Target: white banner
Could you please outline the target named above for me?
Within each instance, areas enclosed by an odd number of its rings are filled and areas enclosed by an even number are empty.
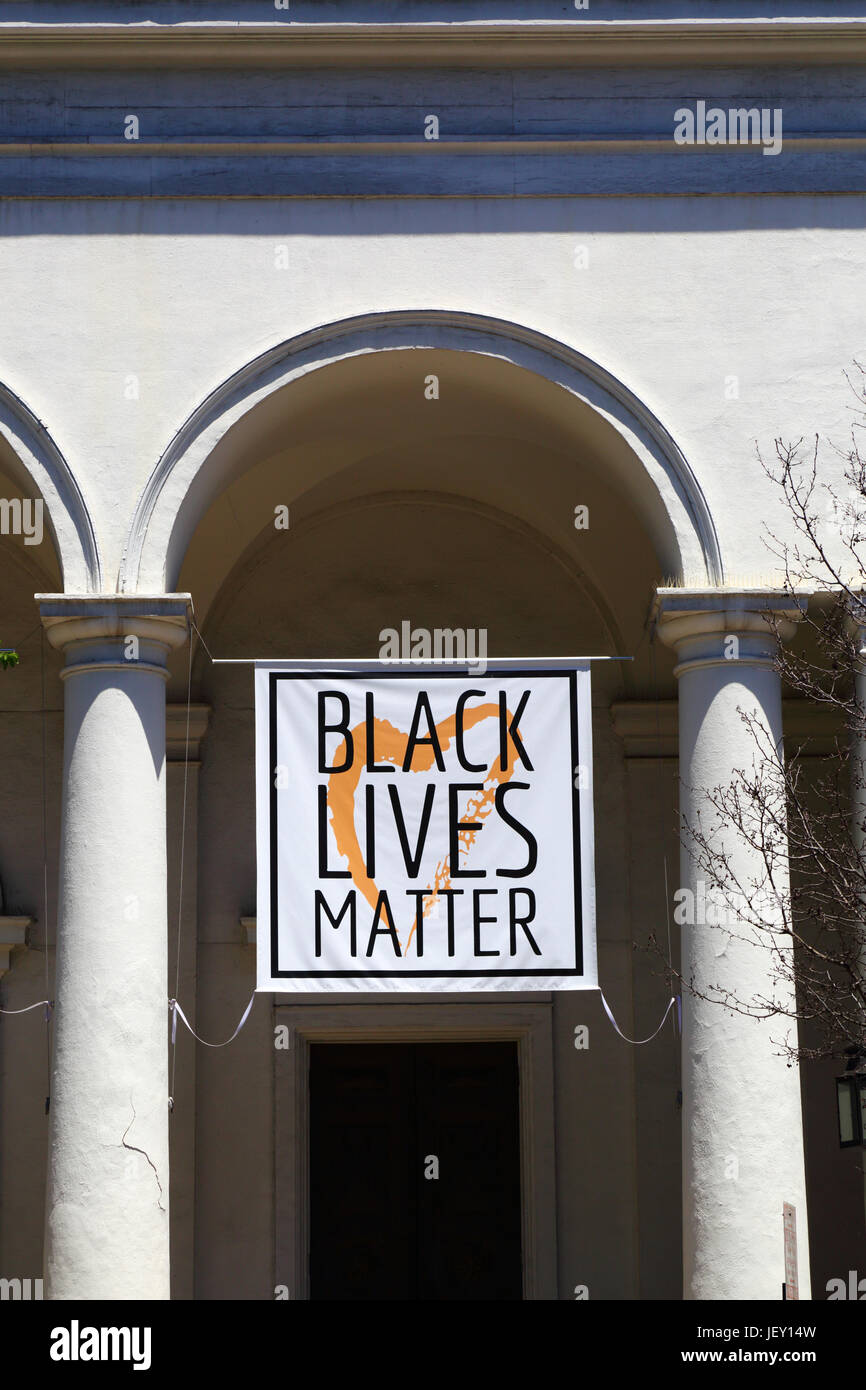
[[[490,663],[482,677],[451,668],[362,663],[256,663],[257,850],[258,870],[257,988],[277,992],[511,991],[596,988],[590,663]]]

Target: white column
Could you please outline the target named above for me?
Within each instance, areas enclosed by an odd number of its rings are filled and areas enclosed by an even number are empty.
[[[63,817],[60,855],[55,1029],[46,1208],[45,1294],[52,1299],[165,1299],[169,1297],[169,1179],[168,1156],[166,830],[165,813],[165,687],[167,651],[186,640],[186,596],[88,598],[39,595],[48,641],[65,652]]]
[[[719,1003],[695,998],[683,989],[683,1190],[684,1298],[689,1299],[781,1300],[784,1280],[783,1202],[796,1207],[800,1298],[810,1297],[806,1198],[799,1071],[775,1053],[771,1038],[787,1034],[796,1043],[796,1024],[779,1017],[766,1021],[751,1020]],[[737,707],[753,715],[782,756],[781,682],[773,664],[775,637],[764,615],[774,609],[788,638],[800,611],[779,594],[660,590],[657,601],[660,637],[678,653],[680,823],[701,826],[729,851],[731,865],[743,886],[762,877],[760,855],[728,826],[718,823],[706,793],[735,782],[737,769],[750,770],[757,758],[754,736],[739,715]],[[774,980],[768,952],[750,942],[733,939],[722,927],[698,924],[682,926],[682,976],[700,989],[727,987],[740,999],[792,996]],[[681,853],[680,882],[699,902],[704,875],[685,842]]]

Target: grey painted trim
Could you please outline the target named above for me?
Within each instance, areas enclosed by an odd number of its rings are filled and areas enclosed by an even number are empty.
[[[759,189],[740,188],[720,190],[629,191],[565,193],[561,192],[455,193],[393,192],[357,194],[308,192],[302,193],[170,193],[156,194],[99,192],[95,193],[0,193],[0,203],[59,203],[104,202],[167,203],[172,202],[209,203],[249,202],[262,203],[377,201],[398,202],[451,201],[493,202],[498,201],[517,202],[567,200],[573,201],[627,199],[645,202],[651,200],[730,198],[819,199],[862,198],[866,190],[821,188],[782,189],[771,194]]]
[[[568,66],[615,64],[661,64],[672,66],[689,62],[716,65],[866,63],[866,21],[859,19],[650,20],[593,22],[579,17],[569,23],[530,20],[507,23],[351,24],[286,23],[256,24],[176,24],[169,27],[139,24],[0,24],[0,67],[81,67],[116,66],[275,67],[363,65]]]
[[[192,606],[191,595],[187,593],[161,594],[156,595],[140,593],[100,593],[96,591],[84,594],[68,592],[58,594],[38,593],[33,596],[40,607],[43,618],[75,618],[132,621],[137,617],[186,617]]]
[[[672,138],[638,137],[541,138],[501,137],[426,141],[422,139],[385,140],[360,138],[349,140],[310,139],[300,140],[263,139],[249,140],[156,140],[127,143],[123,141],[31,140],[0,143],[0,158],[118,158],[129,159],[158,157],[183,159],[199,156],[242,159],[283,157],[337,158],[378,156],[403,158],[409,155],[436,159],[450,156],[561,155],[674,154],[679,159],[753,158],[762,154],[762,147],[746,144],[682,147]],[[866,150],[866,135],[813,134],[783,137],[785,149],[805,152],[860,153]]]
[[[184,159],[168,148],[134,157],[117,143],[94,157],[47,153],[25,145],[20,153],[0,158],[0,196],[3,200],[80,199],[199,200],[217,195],[222,199],[460,199],[532,199],[608,197],[861,196],[865,190],[863,150],[851,140],[820,149],[793,147],[788,140],[778,159],[762,159],[760,147],[681,147],[658,151],[611,150],[541,151],[453,146],[430,155],[430,146],[384,152],[358,144],[348,153],[322,147],[285,153],[267,149],[249,157],[223,152],[217,142]]]
[[[223,382],[195,409],[171,441],[150,476],[138,500],[126,542],[118,580],[119,591],[133,591],[137,587],[147,531],[161,493],[179,462],[204,428],[215,420],[231,403],[248,394],[276,367],[299,358],[305,352],[359,333],[375,334],[422,327],[455,331],[458,339],[449,346],[471,350],[470,334],[482,334],[503,344],[520,345],[566,366],[612,398],[638,428],[648,435],[667,465],[678,486],[700,547],[710,584],[723,583],[724,572],[719,541],[706,498],[686,458],[664,425],[621,381],[589,357],[540,332],[512,322],[476,314],[438,310],[407,310],[355,316],[321,326],[281,343],[257,357]],[[517,365],[525,365],[512,354],[502,353]]]
[[[727,611],[746,613],[770,612],[795,617],[804,616],[810,597],[815,590],[804,586],[769,587],[745,587],[734,585],[712,590],[690,586],[661,586],[656,591],[652,607],[652,617],[657,620],[666,615]]]
[[[10,387],[0,380],[0,432],[41,494],[46,505],[65,587],[86,580],[86,592],[100,593],[102,589],[102,569],[96,534],[82,491],[69,465],[42,422]],[[73,556],[68,553],[68,529],[59,530],[60,512],[66,512],[78,542],[81,574],[71,574]],[[40,481],[38,469],[34,470],[31,458],[45,470],[45,477]],[[43,483],[53,484],[56,496],[47,495]]]

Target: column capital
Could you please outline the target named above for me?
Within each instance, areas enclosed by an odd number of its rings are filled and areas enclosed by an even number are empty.
[[[681,588],[661,588],[656,591],[652,614],[660,638],[665,644],[675,648],[680,659],[674,675],[702,667],[742,662],[753,665],[771,666],[775,657],[778,633],[787,642],[794,634],[797,622],[805,615],[809,596],[808,590],[746,589],[725,588],[701,590]]]
[[[166,661],[169,651],[182,645],[188,638],[191,596],[183,593],[155,595],[127,594],[35,594],[49,643],[66,654],[66,665],[60,676],[62,680],[75,672],[101,670],[145,670],[167,677]]]

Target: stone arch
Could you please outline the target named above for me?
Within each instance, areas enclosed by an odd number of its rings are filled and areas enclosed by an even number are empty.
[[[0,464],[26,489],[35,488],[44,503],[47,526],[53,540],[61,571],[64,591],[68,593],[101,592],[103,577],[95,531],[83,495],[68,463],[43,424],[29,408],[7,385],[0,381],[0,436],[7,448],[0,447]]]
[[[652,411],[613,374],[577,350],[525,326],[481,315],[435,310],[369,314],[333,322],[285,341],[251,361],[217,387],[186,420],[160,458],[138,500],[126,542],[118,582],[121,592],[158,591],[175,585],[189,538],[212,500],[234,475],[227,448],[216,465],[215,453],[233,431],[239,433],[257,405],[296,380],[340,362],[380,352],[431,350],[459,352],[495,359],[560,388],[592,412],[618,441],[620,474],[648,524],[670,576],[688,576],[692,582],[718,584],[724,580],[721,553],[711,513],[699,483],[675,441]]]

